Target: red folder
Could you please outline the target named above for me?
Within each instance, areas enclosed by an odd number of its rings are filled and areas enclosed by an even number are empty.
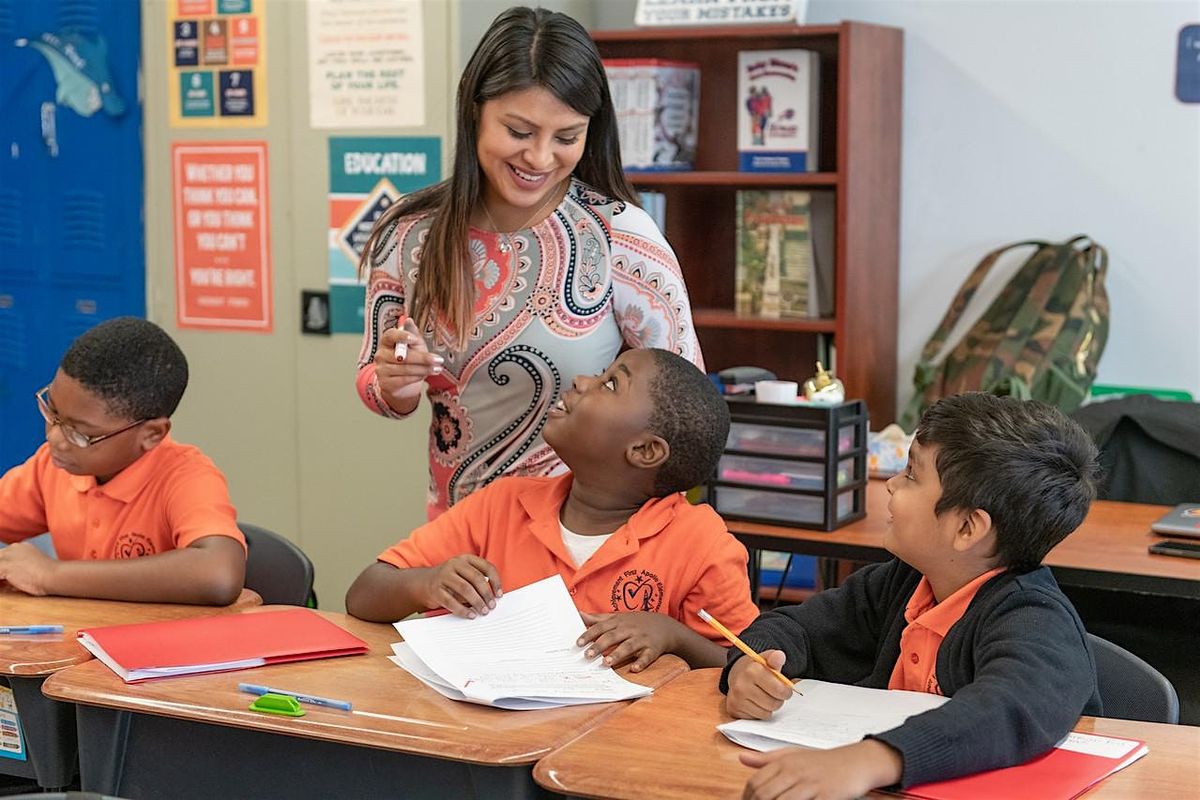
[[[1027,800],[1071,800],[1108,776],[1132,763],[1147,753],[1148,749],[1143,741],[1073,732],[1051,751],[1019,766],[985,772],[960,778],[908,787],[902,794],[927,800],[1011,800],[1018,797]]]
[[[90,628],[79,631],[79,642],[128,683],[150,678],[246,668],[284,662],[367,653],[368,647],[365,642],[309,609],[297,608],[287,610],[218,615],[206,617]]]

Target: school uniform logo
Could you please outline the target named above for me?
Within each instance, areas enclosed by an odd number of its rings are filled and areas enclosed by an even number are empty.
[[[135,532],[125,532],[118,537],[115,547],[116,558],[129,559],[155,554],[156,550],[152,540],[145,535]]]
[[[613,612],[638,611],[658,612],[662,604],[664,593],[663,584],[657,575],[645,570],[629,569],[619,575],[613,585],[610,597]]]

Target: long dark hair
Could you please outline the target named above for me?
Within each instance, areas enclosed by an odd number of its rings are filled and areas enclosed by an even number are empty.
[[[432,210],[432,221],[422,250],[421,265],[410,303],[410,314],[422,331],[438,320],[449,330],[450,345],[464,349],[474,320],[474,280],[468,246],[470,215],[481,197],[481,173],[477,153],[477,127],[482,104],[501,95],[536,86],[544,88],[575,111],[590,119],[583,154],[573,173],[580,180],[608,196],[636,204],[636,194],[622,171],[615,112],[599,51],[585,29],[569,15],[540,8],[514,7],[500,14],[485,33],[462,74],[457,91],[456,138],[453,171],[449,179],[405,198],[378,219],[359,262],[360,275],[367,271],[390,223],[401,217]]]

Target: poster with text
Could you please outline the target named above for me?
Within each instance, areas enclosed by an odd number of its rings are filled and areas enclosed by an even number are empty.
[[[421,0],[308,0],[310,123],[313,128],[395,127],[416,127],[425,125],[424,39]]]
[[[171,127],[221,128],[263,126],[267,125],[265,40],[266,0],[168,0],[168,37],[169,123]]]
[[[375,223],[384,212],[402,196],[438,182],[441,171],[441,142],[437,137],[331,137],[329,141],[330,209],[328,233],[331,333],[361,333],[364,327],[365,283],[359,280],[358,265],[367,240]]]
[[[177,325],[181,328],[191,328],[270,332],[272,328],[272,279],[270,255],[267,143],[249,142],[173,143],[172,148]]]

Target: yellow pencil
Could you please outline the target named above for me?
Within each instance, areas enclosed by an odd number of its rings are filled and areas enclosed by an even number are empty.
[[[789,679],[780,672],[770,667],[764,657],[745,644],[740,638],[713,617],[706,611],[702,609],[697,613],[700,617],[720,633],[732,644],[757,663],[761,665],[791,690],[798,694],[803,694]]]

